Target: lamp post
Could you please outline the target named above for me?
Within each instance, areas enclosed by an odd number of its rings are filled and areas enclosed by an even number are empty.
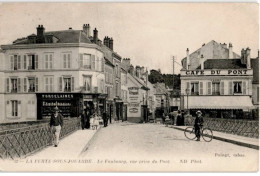
[[[188,103],[188,99],[189,91],[191,90],[187,89],[185,90],[187,97],[187,111],[189,115]]]

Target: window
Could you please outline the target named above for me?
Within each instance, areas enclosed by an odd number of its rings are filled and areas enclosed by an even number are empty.
[[[200,84],[196,83],[191,83],[191,95],[199,95],[198,85]]]
[[[71,78],[64,78],[64,92],[71,92]]]
[[[12,78],[11,81],[11,91],[12,93],[16,93],[18,88],[17,82],[18,84],[18,79],[16,78]]]
[[[18,56],[16,55],[12,55],[10,59],[11,66],[11,70],[17,70],[18,68]],[[21,62],[20,63],[21,65]]]
[[[233,87],[234,93],[242,93],[242,82],[233,82]]]
[[[118,96],[119,98],[120,94],[120,90],[119,83],[116,83],[116,96]]]
[[[29,54],[31,55],[28,55],[28,62],[29,66],[28,64],[28,70],[33,70],[38,69],[38,55],[33,54]],[[25,63],[26,65],[26,62]]]
[[[29,85],[28,92],[35,92],[35,78],[28,78]]]
[[[212,85],[212,94],[215,95],[220,95],[220,82],[213,82]]]
[[[53,67],[53,54],[51,53],[45,53],[45,58],[44,56],[45,60],[44,58],[45,64],[45,69],[52,69]]]
[[[212,82],[207,82],[207,94],[210,95],[212,94],[212,90],[211,85],[212,87]]]
[[[11,101],[12,115],[13,117],[17,117],[18,115],[18,101],[17,100],[13,100]]]
[[[45,82],[44,80],[45,84],[45,91],[48,92],[53,92],[53,76],[49,76],[44,78]]]
[[[91,92],[91,87],[92,87],[91,83],[92,81],[90,76],[84,76],[83,81],[83,86],[85,91],[90,92]]]
[[[63,53],[63,68],[70,68],[71,66],[71,54],[69,53]]]
[[[94,55],[86,54],[80,54],[80,58],[79,60],[80,64],[79,62],[80,68],[89,69],[91,69],[91,63],[92,63],[92,66],[93,70],[94,69],[93,67],[95,67],[95,65],[93,65],[93,62],[92,62],[91,61],[91,57],[95,64],[95,57]]]

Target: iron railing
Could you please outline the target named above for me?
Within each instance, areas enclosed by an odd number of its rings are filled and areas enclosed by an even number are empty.
[[[226,133],[238,135],[253,138],[259,138],[259,121],[253,120],[246,120],[238,119],[240,120],[234,119],[228,119],[208,118],[203,118],[204,120],[204,126],[206,126],[212,129],[212,130]],[[186,117],[185,120],[185,125],[189,126],[194,124],[195,117]]]
[[[3,159],[10,159],[21,158],[25,157],[42,149],[52,144],[53,139],[53,135],[51,134],[51,130],[48,122],[44,122],[46,123],[37,124],[26,127],[19,128],[6,130],[4,131],[0,131],[0,158]],[[70,119],[64,120],[64,125],[61,131],[60,138],[63,138],[68,135],[79,129],[80,125],[80,119],[78,118],[72,118]]]

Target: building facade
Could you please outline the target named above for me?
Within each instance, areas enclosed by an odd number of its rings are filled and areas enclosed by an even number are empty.
[[[96,113],[105,108],[106,95],[105,92],[104,55],[97,37],[97,29],[94,30],[94,36],[90,38],[90,30],[89,25],[84,25],[82,30],[70,30],[46,32],[43,26],[39,25],[37,28],[37,35],[31,35],[25,38],[18,39],[11,44],[1,46],[3,54],[2,60],[4,64],[1,73],[3,77],[1,85],[1,108],[3,111],[1,112],[2,122],[8,122],[37,120],[50,117],[53,107],[58,106],[62,114],[66,117],[73,117],[78,116],[82,112],[83,108],[87,109],[91,114]]]
[[[181,108],[186,110],[194,116],[197,110],[201,110],[206,117],[221,118],[250,118],[247,112],[251,111],[253,107],[252,102],[252,91],[253,71],[251,64],[250,49],[249,48],[241,50],[241,58],[215,59],[205,59],[202,54],[199,61],[200,65],[195,68],[191,63],[193,63],[187,51],[187,58],[191,61],[185,62],[186,66],[181,71],[181,89],[182,99]]]

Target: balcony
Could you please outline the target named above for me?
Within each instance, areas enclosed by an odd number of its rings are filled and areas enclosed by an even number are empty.
[[[191,95],[199,95],[199,92],[191,92]]]

